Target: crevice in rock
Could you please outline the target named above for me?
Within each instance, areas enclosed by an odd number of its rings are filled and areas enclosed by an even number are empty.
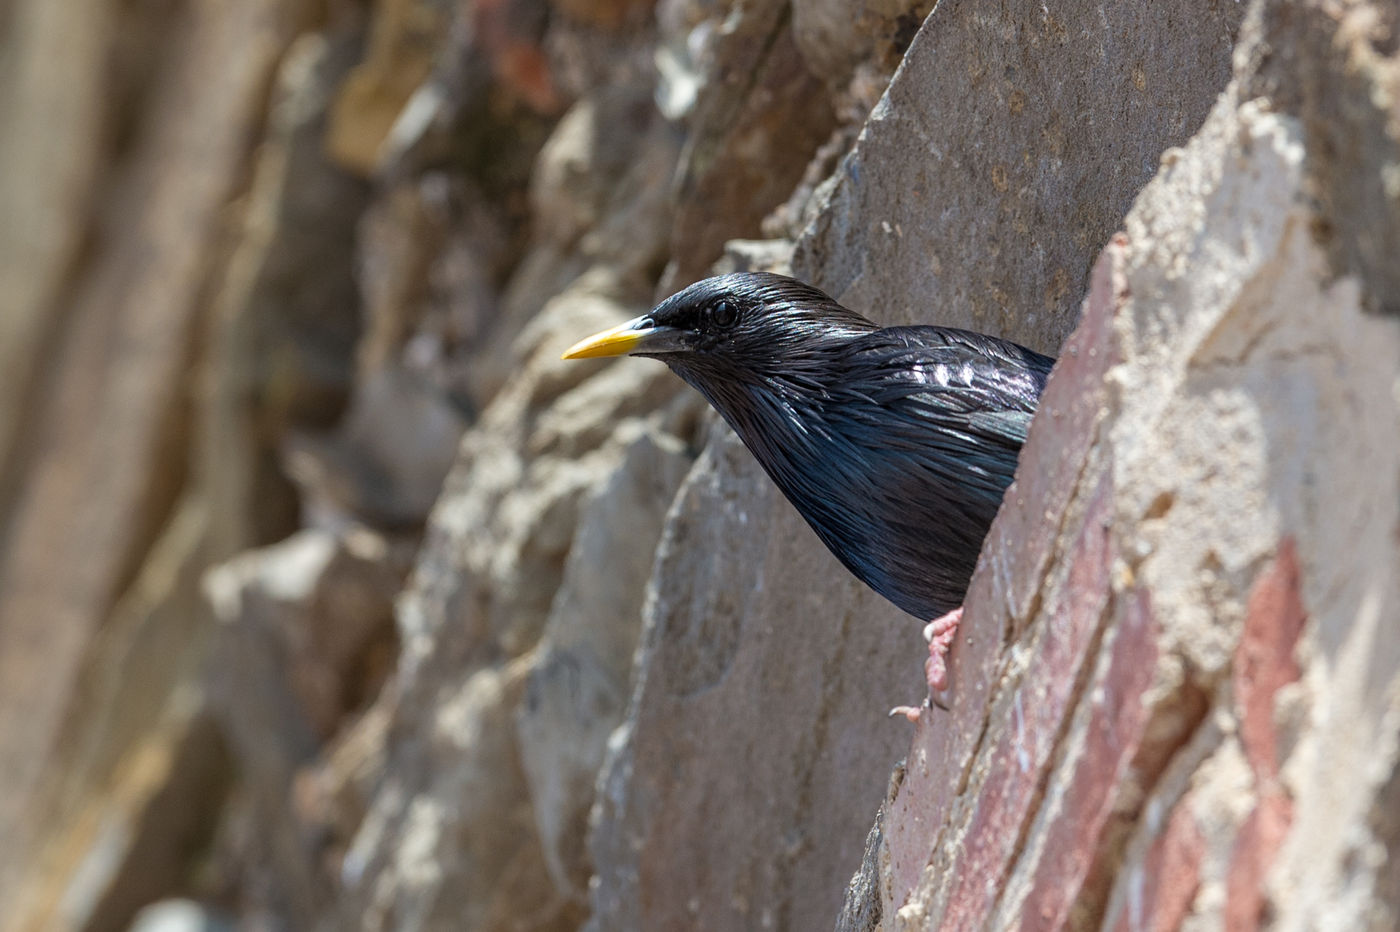
[[[1192,746],[1207,723],[1212,706],[1210,692],[1188,680],[1146,725],[1143,740],[1122,782],[1130,787],[1118,797],[1133,802],[1127,806],[1117,805],[1099,836],[1094,860],[1075,901],[1072,928],[1085,930],[1102,928],[1115,883],[1119,882],[1125,852],[1135,832],[1139,831],[1144,811],[1150,801],[1170,809],[1178,800],[1153,800],[1153,796],[1177,756]],[[1209,752],[1198,750],[1200,757]]]

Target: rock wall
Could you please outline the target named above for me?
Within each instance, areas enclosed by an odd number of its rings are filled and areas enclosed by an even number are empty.
[[[1400,242],[1400,13],[1393,4],[1193,0],[1080,6],[808,0],[580,0],[61,4],[15,0],[0,9],[0,120],[23,129],[0,138],[0,421],[0,929],[243,928],[334,929],[1125,928],[1392,928],[1400,911],[1396,610],[1397,246]],[[787,268],[882,322],[939,322],[1001,334],[1062,357],[970,594],[952,664],[954,706],[910,729],[884,713],[921,692],[919,626],[846,575],[697,397],[655,362],[563,363],[560,349],[716,268]]]
[[[1396,60],[1384,57],[1397,18],[1363,6],[1328,13],[1294,4],[1255,4],[1241,32],[1231,83],[1187,145],[1171,148],[1098,261],[1079,327],[1066,345],[966,605],[974,630],[954,668],[962,690],[952,716],[922,725],[882,810],[838,928],[1392,928],[1397,920],[1393,812],[1400,655],[1394,647],[1397,454],[1395,381],[1400,339],[1380,270],[1346,244],[1391,236],[1397,193],[1367,207],[1387,220],[1364,230],[1369,214],[1342,209],[1320,192],[1363,182],[1339,178],[1326,145],[1354,115],[1349,104],[1318,110],[1316,97],[1294,85],[1294,67],[1316,75],[1345,71],[1365,92],[1366,132],[1391,140],[1378,161],[1396,165]]]

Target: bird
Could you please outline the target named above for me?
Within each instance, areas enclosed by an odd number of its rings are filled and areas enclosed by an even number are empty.
[[[578,342],[562,355],[565,360],[629,355],[659,359],[702,395],[729,425],[822,542],[851,573],[902,610],[923,620],[930,653],[924,669],[931,697],[947,687],[946,655],[962,615],[961,607],[984,539],[1014,476],[1019,454],[1055,359],[1005,339],[940,325],[881,327],[799,279],[768,272],[738,272],[703,279],[673,294],[647,313]],[[920,707],[901,706],[892,711],[917,721]]]

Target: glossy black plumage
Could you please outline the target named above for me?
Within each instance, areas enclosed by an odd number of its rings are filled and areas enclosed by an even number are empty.
[[[1007,341],[962,330],[930,326],[882,328],[843,307],[818,290],[793,279],[765,273],[739,273],[704,280],[681,291],[630,325],[630,353],[659,357],[711,402],[832,552],[858,577],[907,612],[927,620],[961,604],[984,537],[1014,473],[1021,444],[1054,360]]]

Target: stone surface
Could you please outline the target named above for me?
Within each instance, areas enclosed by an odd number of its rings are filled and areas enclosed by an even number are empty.
[[[208,677],[209,703],[240,766],[241,796],[232,807],[235,816],[262,826],[247,842],[247,854],[273,875],[287,914],[299,925],[310,925],[331,906],[334,892],[322,863],[325,850],[334,839],[323,810],[305,804],[297,784],[316,759],[319,748],[341,732],[377,696],[397,654],[391,606],[408,570],[412,548],[407,540],[388,540],[362,527],[338,534],[307,529],[271,547],[247,552],[211,570],[203,584],[219,624]]]
[[[1380,541],[1395,528],[1396,401],[1390,392],[1400,339],[1392,323],[1367,317],[1359,281],[1328,276],[1328,238],[1315,239],[1304,124],[1249,96],[1262,46],[1258,6],[1235,60],[1238,77],[1186,148],[1170,151],[1102,259],[1080,326],[1053,378],[968,602],[966,623],[1001,615],[1005,646],[960,652],[955,671],[977,683],[971,710],[921,726],[903,781],[886,807],[881,882],[886,928],[1075,927],[1360,928],[1385,912],[1378,853],[1394,836],[1366,835],[1366,810],[1385,797],[1384,775],[1394,764],[1394,685],[1400,677],[1400,652],[1377,643],[1378,619],[1394,616],[1393,551]],[[1036,489],[1031,480],[1059,469],[1062,483]],[[1075,604],[1090,608],[1088,629],[1073,624]],[[1049,525],[1051,532],[1023,534],[1028,519]],[[1354,402],[1359,409],[1342,420],[1329,414]]]
[[[189,900],[164,900],[142,909],[133,922],[130,932],[232,932],[234,927],[227,918],[202,907],[199,903]]]
[[[7,842],[0,854],[0,900],[13,901],[16,875],[38,865],[26,842],[36,832],[60,836],[73,812],[53,812],[41,804],[47,766],[62,771],[64,732],[81,731],[94,709],[81,706],[78,675],[92,643],[174,513],[188,472],[191,361],[201,332],[202,290],[212,253],[219,247],[223,214],[245,168],[245,145],[255,134],[277,59],[295,33],[289,4],[267,0],[231,6],[193,3],[179,27],[144,66],[151,77],[129,101],[141,111],[113,123],[100,188],[94,191],[79,233],[86,245],[64,270],[61,286],[42,280],[37,287],[63,304],[46,347],[44,378],[27,403],[24,458],[7,476],[4,493],[5,539],[0,562],[0,832]],[[75,139],[74,160],[85,159],[83,138],[104,131],[94,116],[84,118],[77,100],[59,105],[29,121],[49,146],[48,120]],[[90,64],[94,35],[81,28],[72,30],[77,82]],[[72,197],[82,197],[84,183],[66,155],[51,163],[56,184],[75,182]],[[27,28],[45,4],[8,9]],[[181,644],[161,664],[173,673],[183,661]],[[52,45],[36,44],[33,52],[67,58]],[[67,86],[67,77],[44,86],[55,92]],[[142,728],[155,732],[157,722],[146,718]],[[5,921],[24,921],[18,908]],[[46,171],[31,162],[28,174]]]
[[[620,464],[582,507],[560,586],[532,666],[517,720],[522,765],[528,781],[537,826],[550,874],[559,890],[583,904],[593,871],[584,849],[588,817],[608,737],[622,719],[628,701],[633,661],[641,628],[642,600],[664,518],[691,460],[677,439],[633,428],[617,438],[627,446]]]
[[[326,140],[327,152],[343,166],[366,176],[380,164],[382,149],[408,100],[429,76],[448,21],[446,4],[429,0],[377,0],[364,58],[341,86],[332,109]]]
[[[266,142],[257,155],[236,244],[212,284],[210,352],[214,360],[202,396],[199,467],[211,508],[211,557],[225,556],[252,544],[276,540],[296,528],[298,503],[281,460],[281,449],[297,429],[325,429],[341,415],[353,383],[355,349],[362,331],[354,269],[355,225],[368,200],[368,186],[331,163],[324,151],[327,106],[354,59],[361,36],[351,29],[303,36],[288,49],[273,89]]]
[[[831,203],[800,242],[793,268],[838,297],[888,323],[933,322],[997,333],[1052,355],[1072,328],[1094,258],[1120,224],[1136,192],[1153,176],[1162,150],[1181,143],[1197,128],[1229,76],[1230,52],[1243,7],[1232,0],[1181,0],[1148,6],[1117,3],[991,7],[972,1],[939,3],[915,37],[901,67],[826,194]]]
[[[246,642],[226,650],[246,657],[212,673],[216,693],[223,697],[215,703],[231,720],[225,727],[235,737],[245,733],[253,746],[267,743],[262,733],[300,722],[307,733],[325,741],[347,714],[375,695],[394,655],[392,605],[406,575],[411,548],[362,528],[338,535],[306,529],[272,547],[247,552],[211,571],[205,581],[206,592],[223,629],[220,636]],[[274,714],[260,718],[242,707],[243,700],[268,701],[283,686],[290,688]],[[262,677],[250,674],[269,665],[280,668]],[[250,660],[249,652],[263,655]]]
[[[512,344],[549,299],[590,273],[639,303],[649,303],[655,272],[665,261],[673,211],[670,187],[680,149],[679,135],[647,102],[650,83],[641,88],[606,86],[579,100],[561,120],[541,149],[528,193],[536,221],[525,256],[501,295],[501,312],[474,361],[471,383],[474,396],[488,399],[511,378]]]
[[[884,715],[902,692],[916,690],[920,671],[906,659],[919,646],[917,627],[851,578],[823,548],[798,546],[810,533],[726,427],[683,486],[661,544],[647,610],[638,681],[628,718],[605,767],[592,851],[600,878],[593,894],[592,928],[810,927],[830,923],[840,905],[845,881],[860,860],[866,817],[856,817],[856,809],[874,810],[906,735]]]
[[[679,393],[663,368],[632,360],[603,368],[569,365],[558,354],[574,339],[561,321],[585,330],[604,327],[639,312],[582,287],[555,299],[517,340],[515,376],[463,440],[462,454],[432,515],[424,553],[398,609],[402,647],[391,709],[387,770],[346,857],[343,915],[361,915],[366,928],[510,927],[524,902],[529,927],[567,928],[580,922],[589,869],[582,855],[582,822],[592,800],[592,781],[610,725],[621,715],[647,566],[667,503],[689,460],[683,441],[660,431],[660,417],[644,417],[660,398]],[[594,506],[584,499],[600,483],[613,493]]]
[[[205,560],[202,546],[208,527],[208,512],[195,502],[185,500],[155,544],[136,579],[115,606],[83,657],[71,714],[57,737],[46,781],[31,802],[33,811],[51,814],[36,834],[26,874],[7,902],[7,921],[18,927],[54,927],[63,921],[90,922],[96,927],[121,927],[145,901],[179,889],[189,848],[206,844],[218,821],[218,810],[229,788],[229,756],[217,728],[188,684],[198,678],[207,638],[197,575]]]
[[[24,440],[26,401],[38,397],[32,381],[63,318],[59,302],[67,268],[78,253],[89,221],[90,200],[102,172],[104,152],[100,121],[104,97],[105,69],[112,53],[112,25],[109,7],[98,0],[59,5],[32,0],[6,4],[4,29],[0,31],[0,122],[9,127],[26,127],[26,132],[6,132],[0,140],[0,174],[16,181],[0,186],[0,212],[8,218],[0,233],[0,353],[0,478],[8,488],[19,465],[11,461]]]
[[[905,738],[875,714],[919,694],[917,623],[842,575],[831,558],[731,437],[697,467],[662,543],[632,711],[607,766],[593,852],[600,876],[593,897],[595,928],[700,927],[751,924],[801,928],[828,923],[840,908],[843,883],[859,865],[863,821],[821,801],[840,795],[863,798],[872,810]],[[1004,314],[988,320],[959,307],[961,287],[909,267],[947,249],[959,256],[953,276],[1002,276],[1005,256],[989,244],[1020,224],[1021,238],[1089,260],[1118,223],[1163,146],[1185,139],[1227,78],[1234,10],[1223,8],[1189,53],[1212,65],[1143,125],[1115,122],[1123,104],[1090,70],[1060,72],[1065,60],[1098,60],[1103,43],[1144,41],[1134,52],[1154,74],[1169,72],[1184,53],[1128,12],[1107,34],[1080,27],[1046,38],[1059,55],[1045,58],[1009,40],[1021,15],[1025,34],[1050,29],[1039,11],[1007,12],[1000,26],[956,4],[943,4],[928,20],[796,247],[793,269],[879,320],[973,324],[1053,350],[1073,324],[1079,281],[1048,305],[1035,278],[1044,270],[1028,256],[1024,276],[1007,275]],[[988,727],[982,706],[1001,647],[994,620],[973,621],[955,662],[956,726],[910,760],[910,781],[932,794],[918,814],[933,813],[963,777],[955,764]],[[1065,126],[1070,100],[1084,107],[1074,125],[1095,128],[1060,162],[1048,159],[1025,166],[1018,193],[1009,196],[991,174],[970,172],[971,155],[937,162],[942,147],[976,146],[979,165],[1000,146],[1026,152],[1024,129],[1010,124],[1000,137],[1006,97],[974,92],[999,55],[1028,69],[1017,80],[1027,118]],[[1093,438],[1087,434],[1030,474],[1041,508],[1065,510]],[[1078,639],[1050,660],[1063,666],[1096,643],[1100,611],[1092,601],[1061,606],[1061,621]],[[1038,754],[1053,753],[1053,728],[1075,684],[1037,681],[1057,691],[1025,729],[1045,731]],[[985,228],[930,223],[927,202],[941,198],[966,202]],[[1098,400],[1062,398],[1063,421],[1094,423]],[[929,823],[890,808],[884,846],[894,851],[903,829]],[[1097,232],[1064,226],[1065,213],[1086,211]],[[1029,776],[1015,787],[1021,807],[1036,800],[1037,784]],[[1144,161],[1124,169],[1118,152],[1140,146]],[[891,869],[917,872],[927,856],[923,851]],[[1020,525],[1056,527],[1036,509]],[[1092,196],[1061,174],[1102,184]],[[1038,577],[1020,569],[1007,585],[1034,583]],[[1080,364],[1102,373],[1107,357],[1088,357]],[[805,838],[843,839],[809,850]],[[1002,549],[1033,546],[1012,534]],[[1131,82],[1128,72],[1103,65],[1120,82]],[[747,762],[742,780],[732,772],[735,759]],[[1097,506],[1105,515],[1112,499],[1104,491]],[[940,764],[920,779],[925,757]],[[1099,541],[1098,574],[1107,578]],[[867,262],[859,278],[846,271]]]
[[[896,64],[908,48],[919,26],[935,4],[908,0],[876,0],[854,4],[840,0],[800,0],[792,5],[793,32],[797,45],[812,71],[836,87],[849,81],[858,67],[868,61]]]
[[[1393,928],[1400,913],[1400,638],[1395,637],[1396,420],[1396,9],[1366,0],[1056,4],[800,0],[383,0],[370,4],[137,0],[122,7],[9,0],[0,21],[0,206],[0,464],[0,928],[115,930],[150,923],[278,929],[1015,928]],[[790,268],[880,321],[960,323],[1061,354],[1016,481],[987,543],[951,660],[952,706],[911,730],[883,710],[921,695],[919,627],[844,573],[698,397],[655,361],[560,362],[560,349],[714,268]]]
[[[1400,272],[1392,258],[1400,251],[1400,186],[1395,180],[1400,162],[1400,61],[1395,54],[1400,14],[1394,4],[1354,2],[1338,5],[1269,3],[1261,9],[1261,25],[1268,49],[1253,80],[1253,92],[1268,97],[1300,119],[1305,139],[1309,194],[1319,200],[1317,234],[1337,272],[1361,277],[1369,309],[1400,314],[1392,296],[1400,292]]]
[[[848,884],[841,910],[837,915],[835,926],[836,932],[877,932],[882,928],[883,916],[883,905],[879,889],[881,864],[883,811],[877,813],[875,821],[867,837],[864,855],[859,869]],[[892,780],[902,779],[902,770],[897,765]]]
[[[740,4],[715,32],[711,71],[689,116],[690,130],[675,181],[676,207],[670,245],[671,260],[658,289],[668,294],[704,276],[721,254],[726,240],[758,235],[763,217],[784,202],[835,123],[835,116],[819,77],[810,70],[796,46],[787,4],[771,0]]]

